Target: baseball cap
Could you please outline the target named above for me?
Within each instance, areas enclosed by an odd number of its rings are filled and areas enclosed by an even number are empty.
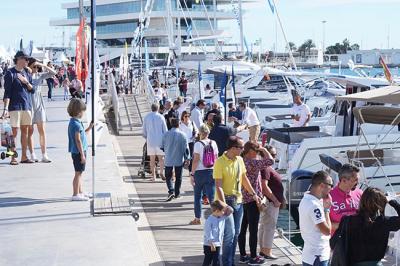
[[[21,50],[22,51],[19,51],[15,54],[14,59],[17,59],[23,57],[21,58],[25,58],[27,59],[31,58],[30,56],[25,53],[25,52]]]

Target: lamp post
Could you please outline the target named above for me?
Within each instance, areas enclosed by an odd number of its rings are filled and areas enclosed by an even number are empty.
[[[327,21],[325,20],[321,21],[322,23],[322,32],[323,36],[321,37],[323,37],[322,46],[323,61],[324,61],[325,49],[325,25]]]

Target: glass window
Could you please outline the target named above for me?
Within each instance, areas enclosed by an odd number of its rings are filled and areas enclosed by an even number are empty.
[[[137,26],[137,23],[135,22],[131,22],[129,23],[122,23],[106,24],[98,25],[97,28],[97,33],[100,34],[122,33],[125,32],[134,32]]]
[[[98,16],[105,16],[123,14],[131,13],[140,12],[141,8],[141,2],[139,1],[132,1],[134,2],[129,2],[119,3],[100,5],[97,5],[96,14]],[[67,18],[70,19],[74,19],[79,18],[79,9],[77,8],[69,8],[71,9],[67,9]],[[86,17],[90,17],[90,10],[86,5],[84,13]],[[145,2],[143,2],[143,9],[145,5]]]

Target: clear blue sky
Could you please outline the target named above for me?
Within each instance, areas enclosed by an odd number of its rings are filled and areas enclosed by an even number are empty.
[[[320,46],[322,42],[322,20],[326,20],[326,37],[325,46],[348,38],[351,42],[360,44],[362,49],[387,48],[387,36],[390,31],[390,48],[400,48],[400,31],[398,24],[400,5],[400,0],[275,0],[289,40],[299,45],[310,37]],[[6,48],[10,45],[16,47],[22,35],[26,45],[30,39],[37,45],[62,44],[62,28],[49,27],[49,18],[61,18],[66,16],[66,11],[61,9],[61,3],[71,1],[65,0],[40,0],[36,1],[26,0],[12,1],[8,0],[6,4],[2,3],[0,21],[1,28],[0,41]],[[266,0],[257,0],[259,2],[245,5],[244,24],[245,36],[249,43],[261,37],[264,49],[273,49],[275,41],[275,19],[269,8]],[[224,23],[222,27],[229,29],[234,39],[238,39],[238,26],[234,20],[228,24]],[[278,31],[278,50],[282,50],[284,46],[282,33]],[[73,29],[65,28],[65,45],[69,44],[69,37]]]

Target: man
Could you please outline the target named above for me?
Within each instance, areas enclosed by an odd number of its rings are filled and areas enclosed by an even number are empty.
[[[329,194],[333,186],[332,178],[324,171],[319,171],[314,174],[312,178],[310,191],[306,192],[299,205],[299,222],[301,235],[304,241],[304,245],[302,257],[303,266],[327,266],[329,262],[330,252],[329,242],[331,229],[331,223],[329,214],[332,200]]]
[[[293,120],[293,127],[304,127],[308,126],[308,124],[311,118],[311,114],[310,110],[308,106],[302,102],[302,97],[298,94],[297,93],[294,97],[294,104],[292,108],[292,112],[291,116]]]
[[[237,129],[241,130],[247,127],[249,131],[249,140],[253,142],[257,142],[260,132],[261,128],[260,126],[260,122],[255,111],[248,107],[246,103],[244,102],[240,102],[239,105],[239,109],[242,113],[242,126]]]
[[[171,109],[170,109],[165,117],[168,130],[170,130],[172,128],[171,124],[171,120],[174,119],[174,118],[179,120],[179,114],[178,110],[180,106],[180,102],[177,100],[175,100]]]
[[[240,155],[243,150],[244,144],[243,140],[235,136],[230,136],[227,142],[227,151],[220,157],[216,160],[214,167],[213,174],[216,184],[216,197],[226,203],[233,208],[233,215],[231,215],[226,218],[224,232],[222,258],[223,266],[230,266],[234,265],[234,258],[243,215],[242,196],[242,189],[245,189],[258,204],[260,201],[246,175],[246,168],[243,160]]]
[[[179,119],[173,118],[171,120],[171,130],[165,133],[162,139],[162,143],[161,148],[165,153],[165,172],[166,182],[168,190],[168,195],[166,201],[170,201],[175,198],[180,198],[180,191],[182,180],[182,171],[184,163],[189,159],[189,151],[187,139],[183,132],[179,131]],[[173,169],[175,172],[175,186],[172,181],[173,173]]]
[[[348,164],[344,164],[339,172],[339,182],[337,186],[330,192],[332,199],[332,204],[330,212],[330,216],[332,225],[331,235],[332,233],[332,236],[337,229],[342,218],[344,216],[352,215],[356,213],[358,209],[361,196],[362,196],[363,191],[357,187],[360,178],[359,173],[359,168],[355,166]]]
[[[147,155],[150,156],[150,169],[152,177],[151,181],[155,181],[156,176],[157,174],[155,162],[157,156],[158,160],[160,169],[160,175],[163,180],[166,180],[163,173],[164,165],[164,158],[163,160],[164,152],[160,148],[162,144],[162,138],[164,133],[167,132],[167,128],[165,120],[163,116],[158,113],[159,109],[159,105],[154,102],[151,106],[151,113],[147,114],[143,122],[143,137],[146,138],[147,151]]]
[[[284,188],[282,182],[282,178],[280,174],[271,166],[261,171],[261,182],[263,194],[267,197],[266,207],[262,209],[260,215],[260,222],[259,233],[258,237],[260,246],[260,255],[267,259],[277,259],[277,257],[272,254],[273,241],[279,214],[279,209],[282,207],[280,206],[285,204],[284,192]],[[270,153],[274,160],[276,160],[277,152],[275,148],[269,145],[265,147],[269,153]]]
[[[184,98],[179,96],[178,98],[177,96],[177,101],[179,102],[179,106],[177,110],[178,112],[179,117],[181,117],[181,116],[184,111],[188,111],[190,112],[189,108],[192,101],[192,98],[190,97],[186,97]]]
[[[220,114],[221,116],[221,112],[219,108],[219,103],[214,102],[214,103],[211,104],[211,110],[208,111],[205,116],[205,120],[207,120],[210,114],[216,114],[214,115]]]
[[[204,111],[206,104],[205,100],[201,99],[199,100],[198,100],[195,107],[191,112],[191,116],[192,120],[198,129],[204,123],[203,121],[204,115]]]
[[[181,78],[179,79],[178,86],[179,86],[180,96],[186,97],[187,93],[188,81],[185,76],[185,72],[182,72]]]
[[[222,124],[222,118],[221,114],[217,114],[213,116],[213,126],[210,132],[209,139],[213,140],[217,143],[219,153],[218,156],[222,156],[223,154],[227,149],[227,141],[232,134],[233,132],[226,125]]]
[[[233,103],[229,103],[228,106],[229,110],[228,115],[228,122],[232,123],[233,122],[237,122],[241,120],[242,120],[242,112],[235,107]]]
[[[4,106],[3,117],[7,117],[9,112],[14,139],[17,137],[18,129],[19,127],[21,131],[21,146],[22,150],[21,159],[21,163],[35,163],[27,157],[28,133],[30,127],[32,123],[32,108],[31,99],[29,94],[34,92],[32,84],[32,78],[27,69],[28,61],[29,57],[22,51],[18,51],[14,58],[15,67],[12,68],[7,71],[4,78],[4,85],[5,89],[4,94]],[[18,163],[15,157],[12,157],[10,165],[17,165]]]

